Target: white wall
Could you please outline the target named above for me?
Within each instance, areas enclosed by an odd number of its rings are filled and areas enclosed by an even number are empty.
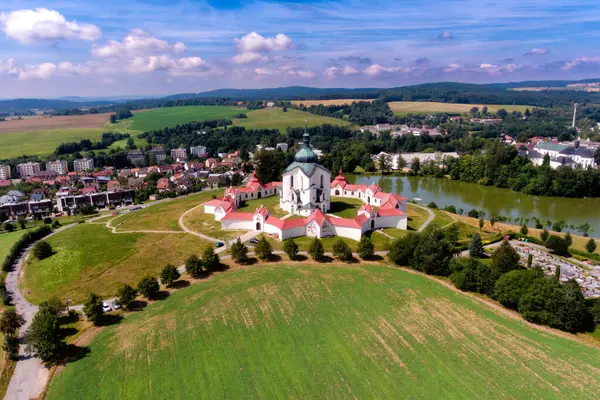
[[[221,226],[223,230],[247,230],[254,231],[256,226],[254,221],[246,220],[242,221],[230,220],[222,220],[221,222]]]
[[[205,205],[204,208],[204,213],[211,214],[215,214],[215,206],[207,205]]]
[[[354,240],[359,241],[362,235],[362,230],[358,228],[335,226],[334,227],[334,232],[336,236],[339,236],[349,238]]]

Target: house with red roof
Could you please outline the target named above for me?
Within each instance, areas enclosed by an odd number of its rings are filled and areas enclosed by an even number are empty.
[[[258,178],[255,170],[252,175],[244,187],[238,187],[236,188],[232,187],[225,189],[225,196],[230,196],[238,208],[242,202],[246,200],[253,200],[272,196],[278,194],[282,183],[280,182],[270,182],[263,185]]]

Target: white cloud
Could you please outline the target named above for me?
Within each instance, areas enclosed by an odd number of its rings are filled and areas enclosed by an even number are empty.
[[[234,42],[240,52],[263,52],[287,50],[293,48],[294,46],[292,39],[285,35],[280,33],[273,37],[264,37],[255,32],[251,32],[241,38],[235,38]]]
[[[263,55],[259,53],[253,52],[244,52],[233,57],[231,61],[235,64],[246,64],[260,62],[265,63],[269,61],[269,57]]]
[[[0,60],[0,74],[6,73],[10,75],[17,75],[19,71],[15,68],[14,64],[14,60],[11,58],[7,59],[9,60],[4,61]]]
[[[21,80],[44,79],[48,79],[57,76],[65,76],[86,75],[90,73],[91,69],[89,66],[81,64],[74,64],[70,62],[62,62],[58,64],[47,62],[36,65],[29,65],[19,68],[13,68],[13,74],[17,76]]]
[[[34,10],[17,10],[0,14],[0,26],[7,36],[24,43],[31,43],[46,40],[72,39],[93,41],[101,37],[102,34],[100,28],[91,24],[81,24],[76,21],[67,21],[65,17],[57,11],[44,8],[38,8]]]
[[[378,76],[385,73],[399,73],[397,72],[407,73],[412,72],[412,69],[407,67],[387,67],[377,64],[373,64],[363,70],[363,73],[368,76],[373,77]]]
[[[345,66],[343,70],[343,74],[346,75],[354,75],[359,73],[360,72],[356,69],[350,66]]]
[[[256,75],[266,76],[270,76],[277,75],[277,71],[275,71],[265,68],[257,68],[253,70]]]
[[[459,64],[455,63],[451,63],[453,64],[449,64],[444,70],[444,72],[448,73],[451,72],[461,71],[463,70],[463,66]]]
[[[532,49],[524,54],[525,56],[540,55],[544,55],[550,53],[550,51],[549,49],[541,48],[532,48]]]
[[[329,67],[325,70],[324,75],[328,78],[332,79],[334,78],[340,73],[340,69],[336,67]]]
[[[171,44],[166,41],[154,37],[144,30],[138,29],[134,29],[124,38],[122,42],[112,40],[103,46],[94,46],[92,52],[95,56],[103,58],[116,58],[142,56],[159,53],[170,53],[179,54],[185,52],[187,48],[184,43],[178,42]]]
[[[314,78],[317,74],[313,71],[307,70],[290,70],[289,69],[288,74],[292,76],[301,78],[306,79],[310,79]]]
[[[509,73],[517,71],[522,69],[526,67],[525,65],[512,63],[500,65],[485,63],[481,63],[483,64],[479,64],[479,70],[486,72],[491,75],[500,75],[504,73]]]
[[[291,64],[286,64],[281,66],[280,67],[279,65],[278,70],[284,71],[288,71],[296,68],[298,66]]]
[[[564,71],[568,71],[576,67],[580,66],[591,65],[595,65],[600,64],[600,57],[581,57],[568,62],[563,66],[560,68]]]
[[[160,56],[135,57],[131,60],[127,68],[129,72],[136,73],[146,73],[160,71],[165,71],[174,76],[191,76],[204,74],[210,70],[209,65],[202,59],[198,57],[173,58],[167,55],[158,55]]]

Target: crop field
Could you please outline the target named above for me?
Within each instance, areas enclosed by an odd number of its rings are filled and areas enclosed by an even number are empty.
[[[340,119],[320,116],[297,110],[289,109],[286,113],[280,108],[263,109],[244,112],[248,118],[242,119],[234,119],[233,122],[235,126],[242,126],[251,129],[278,129],[284,133],[288,127],[296,128],[307,125],[310,127],[326,124],[342,126],[350,125],[350,123]]]
[[[398,269],[382,266],[295,264],[237,268],[172,293],[167,299],[152,304],[142,311],[129,314],[118,324],[103,329],[91,341],[88,355],[69,364],[52,378],[47,399],[186,399],[191,392],[198,398],[282,399],[287,398],[359,399],[366,398],[534,398],[595,399],[600,388],[600,350],[536,328],[478,301],[475,297],[454,291],[429,278]]]
[[[102,114],[75,115],[71,116],[55,116],[50,118],[41,116],[27,117],[21,120],[9,120],[0,122],[0,136],[5,133],[16,132],[60,130],[76,129],[95,128],[101,128],[109,119],[110,113]]]
[[[350,104],[354,102],[371,102],[376,99],[330,99],[328,100],[299,100],[291,101],[292,104],[298,105],[302,104],[307,107],[314,105],[322,105],[326,106],[335,105],[343,105]]]
[[[400,115],[404,115],[410,113],[459,113],[464,114],[469,112],[472,107],[477,107],[481,110],[484,105],[482,104],[466,104],[452,103],[430,102],[389,102],[388,104],[394,113]],[[488,112],[495,113],[500,109],[504,109],[509,112],[516,111],[524,112],[526,108],[533,109],[533,106],[510,105],[488,105]]]
[[[34,130],[15,132],[0,133],[0,159],[5,158],[17,157],[23,155],[36,155],[49,154],[55,151],[57,146],[64,142],[79,142],[81,139],[100,140],[103,133],[108,131],[99,127],[94,128],[61,129],[45,130]]]
[[[126,131],[139,131],[139,132],[162,129],[166,127],[172,127],[191,122],[200,122],[208,120],[229,119],[234,115],[246,112],[245,108],[232,107],[228,106],[183,106],[181,107],[169,107],[152,109],[141,112],[135,113],[133,117],[119,122],[110,126],[116,129],[120,129]]]
[[[200,254],[208,242],[186,233],[168,234],[139,233],[115,234],[100,224],[82,224],[56,234],[46,240],[52,245],[55,255],[41,261],[30,258],[26,266],[21,282],[23,290],[29,300],[38,303],[55,295],[60,297],[67,296],[76,304],[83,302],[88,293],[92,291],[105,298],[115,295],[120,284],[125,283],[135,285],[139,279],[148,273],[158,275],[164,266],[169,263],[179,266],[192,254]]]

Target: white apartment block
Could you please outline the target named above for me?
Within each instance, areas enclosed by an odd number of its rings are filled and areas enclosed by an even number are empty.
[[[208,156],[207,149],[205,146],[191,146],[190,149],[191,154],[195,155],[199,157],[204,157]]]
[[[0,165],[0,180],[6,180],[11,179],[11,169],[10,165]]]
[[[66,160],[57,160],[53,161],[50,161],[46,163],[46,171],[51,171],[55,172],[60,175],[63,175],[67,174],[68,170],[68,165]]]
[[[176,149],[172,149],[171,152],[171,158],[174,160],[180,160],[180,161],[188,159],[187,158],[187,150],[184,148],[178,148]]]
[[[93,170],[94,168],[94,160],[91,158],[84,158],[82,159],[76,159],[73,161],[74,171],[82,171]]]
[[[22,163],[17,165],[17,170],[21,178],[25,178],[33,175],[39,172],[40,172],[41,168],[40,163],[34,162],[30,162],[26,163]]]

